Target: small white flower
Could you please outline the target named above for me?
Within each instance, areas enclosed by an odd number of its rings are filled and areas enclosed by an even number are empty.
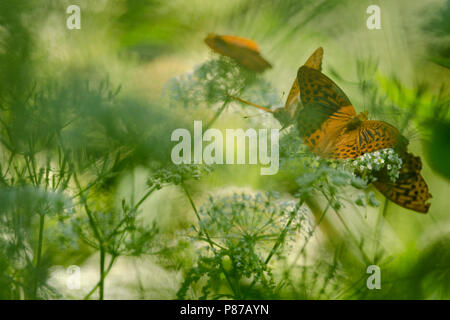
[[[368,164],[367,167],[369,170],[372,170],[372,168],[371,164]]]

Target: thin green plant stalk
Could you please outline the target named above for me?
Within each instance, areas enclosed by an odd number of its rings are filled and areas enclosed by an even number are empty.
[[[383,222],[386,216],[389,203],[389,202],[388,198],[385,198],[383,209],[379,214],[377,220],[375,230],[375,235],[374,256],[374,263],[376,263],[378,258],[377,254],[379,249],[380,239],[379,239],[381,235],[383,224]]]
[[[142,282],[140,271],[136,262],[136,260],[133,260],[133,266],[135,270],[136,276],[136,280],[138,284],[138,288],[141,300],[145,300],[146,299],[145,294],[145,288]]]
[[[199,215],[198,211],[188,190],[183,181],[181,184],[184,191],[193,209],[199,223],[201,222],[201,219]],[[210,245],[212,247],[214,246],[214,242],[211,239],[209,235],[206,231],[204,231],[207,241]]]
[[[201,222],[201,219],[197,209],[189,192],[184,182],[181,182],[181,185],[193,209],[199,223]],[[232,291],[235,297],[240,296],[237,292],[234,285],[233,285],[231,280],[228,274],[224,268],[222,264],[221,265],[221,270],[225,276],[230,288]],[[214,247],[214,245],[217,245],[210,237],[207,231],[205,229],[204,233],[206,237],[205,241],[212,247]]]
[[[290,271],[297,262],[300,256],[304,253],[309,241],[312,237],[312,235],[306,239],[305,242],[302,247],[297,253],[293,261],[289,267],[288,270],[289,274],[290,272]],[[327,212],[330,207],[329,203],[324,210],[323,210],[321,215],[320,215],[319,219],[313,228],[312,233],[313,235],[315,231],[318,227],[319,227],[323,220]]]
[[[113,265],[117,257],[118,256],[113,255],[107,267],[104,271],[104,278],[106,278],[106,277],[112,268]],[[94,292],[98,289],[100,285],[100,281],[97,282],[97,283],[91,290],[83,299],[86,300],[88,300]]]
[[[345,228],[347,232],[350,236],[351,238],[360,250],[358,251],[360,252],[362,257],[366,263],[369,263],[370,261],[369,257],[367,255],[362,248],[359,247],[359,243],[356,237],[348,226],[347,224],[339,212],[339,210],[334,208],[333,209],[333,210],[340,221]],[[322,193],[327,200],[329,203],[330,201],[330,199],[325,195],[327,194]]]
[[[281,233],[269,254],[264,262],[267,265],[270,261],[273,256],[278,249],[285,238],[287,231],[291,224],[296,214],[296,213],[292,212],[290,216],[288,221],[287,222]]]
[[[84,300],[88,300],[97,289],[101,290],[99,296],[104,297],[104,280],[109,273],[113,266],[118,256],[113,254],[110,261],[108,265],[105,270],[105,260],[106,252],[104,253],[102,259],[102,253],[100,252],[101,257],[100,258],[100,275],[101,273],[100,279],[97,283],[91,290],[84,298]],[[155,187],[151,187],[137,203],[134,207],[136,211],[142,204],[156,189]],[[106,240],[107,242],[116,232],[116,230],[120,228],[125,221],[124,218],[116,227],[114,231],[111,234]],[[84,192],[80,191],[82,195],[82,193]]]
[[[359,247],[359,243],[355,236],[351,231],[347,224],[340,214],[338,210],[335,209],[334,211],[341,222],[344,226],[347,232],[358,247]],[[370,261],[369,257],[367,255],[364,251],[363,248],[360,248],[359,252],[361,253],[362,257],[365,261],[367,263],[371,262]]]
[[[212,126],[222,113],[228,104],[230,100],[230,98],[226,98],[223,103],[221,107],[218,110],[210,121],[206,126],[204,130],[206,130],[210,128]]]
[[[37,299],[37,297],[38,281],[39,281],[38,276],[40,267],[42,252],[43,240],[43,236],[45,220],[45,214],[39,214],[39,226],[38,245],[36,251],[36,259],[35,272],[35,276],[33,290],[33,300]]]
[[[99,291],[99,300],[104,300],[104,289],[105,269],[105,250],[103,244],[100,247],[100,272]]]
[[[278,249],[286,235],[287,231],[291,224],[297,213],[298,212],[292,212],[289,218],[280,234],[271,250],[265,260],[264,263],[266,265],[268,264],[275,253]],[[257,280],[254,278],[250,285],[247,289],[245,293],[243,298],[245,298],[256,283]],[[298,205],[300,208],[303,204],[305,200],[301,200]]]
[[[305,198],[305,203],[317,221],[321,222],[315,225],[320,228],[329,244],[333,245],[338,242],[336,241],[341,238],[340,234],[335,227],[328,221],[323,219],[324,210],[321,207],[316,199],[310,196]],[[329,205],[329,201],[327,198],[327,208]]]
[[[100,252],[100,272],[99,291],[100,289],[99,299],[103,301],[104,291],[104,265],[105,251],[103,243],[103,238],[98,228],[95,220],[90,209],[87,204],[86,199],[84,199],[84,194],[82,190],[81,184],[80,184],[77,176],[74,172],[74,180],[80,192],[80,196],[83,202],[86,213],[88,217],[89,223],[94,233],[94,235],[98,243]]]

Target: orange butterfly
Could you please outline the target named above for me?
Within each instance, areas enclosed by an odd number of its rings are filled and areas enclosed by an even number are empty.
[[[355,158],[367,153],[386,148],[396,147],[401,149],[406,146],[407,141],[394,126],[382,121],[368,120],[368,113],[364,112],[357,114],[347,96],[333,81],[319,71],[307,66],[301,66],[298,72],[297,80],[300,88],[300,95],[303,108],[298,109],[295,116],[297,127],[302,138],[313,152],[325,157],[342,159]]]
[[[240,37],[228,35],[224,35],[208,34],[204,41],[213,50],[218,53],[232,58],[245,67],[256,72],[261,72],[273,66],[262,57],[259,52],[258,44],[252,40]]]
[[[288,96],[285,106],[274,111],[252,104],[266,111],[273,112],[275,117],[285,126],[295,122],[300,135],[302,139],[312,152],[323,157],[338,159],[354,159],[364,154],[387,148],[394,148],[406,161],[400,173],[399,180],[395,183],[390,182],[389,178],[380,175],[379,180],[374,185],[387,197],[401,206],[421,212],[427,212],[429,204],[424,203],[431,197],[425,182],[420,174],[421,163],[419,158],[406,152],[408,141],[394,126],[382,121],[368,120],[368,112],[356,114],[354,108],[345,93],[329,78],[321,73],[321,65],[323,54],[323,48],[318,48],[307,61],[304,65],[299,68],[296,78]],[[244,99],[239,101],[247,103]]]

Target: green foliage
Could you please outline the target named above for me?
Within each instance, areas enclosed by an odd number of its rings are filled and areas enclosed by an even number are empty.
[[[211,197],[199,210],[199,226],[194,228],[188,236],[194,241],[200,241],[207,244],[198,249],[198,260],[196,266],[187,272],[186,278],[176,296],[180,299],[185,298],[189,288],[193,287],[196,283],[205,280],[198,289],[202,292],[200,299],[228,297],[236,299],[246,298],[251,292],[253,286],[261,286],[265,288],[267,296],[276,296],[277,292],[276,280],[273,275],[273,263],[269,264],[273,255],[280,260],[300,232],[306,233],[310,227],[310,222],[305,210],[291,202],[282,201],[276,194],[259,194],[254,195],[236,194],[215,198]],[[226,280],[227,286],[220,285]]]
[[[417,21],[417,11],[425,23],[414,30],[383,15],[383,33],[365,30],[365,4],[323,0],[207,2],[122,1],[97,4],[82,0],[82,30],[65,30],[65,4],[48,0],[35,5],[31,0],[0,1],[0,299],[110,298],[116,289],[112,269],[124,261],[152,261],[141,266],[151,274],[170,276],[173,284],[154,288],[152,283],[127,283],[127,290],[154,297],[216,299],[449,299],[449,244],[445,231],[448,226],[449,132],[449,90],[443,85],[448,67],[448,47],[444,36],[448,28],[448,1],[441,9],[437,3],[428,11],[421,5],[402,0],[383,4],[383,11],[404,12],[406,21]],[[434,196],[429,219],[389,203],[371,189],[370,183],[380,170],[386,170],[394,181],[402,162],[388,149],[350,161],[333,161],[312,155],[294,127],[284,129],[280,144],[281,171],[275,176],[253,177],[247,167],[228,166],[175,165],[170,161],[172,130],[191,127],[194,116],[213,125],[219,117],[232,124],[241,115],[234,113],[232,95],[269,107],[280,104],[279,93],[288,88],[306,56],[319,45],[325,48],[323,70],[345,90],[358,111],[368,110],[372,118],[392,123],[410,140],[409,149],[423,158],[423,174]],[[275,66],[262,75],[248,71],[232,59],[211,53],[201,40],[210,32],[233,34],[258,40],[261,52]],[[97,277],[79,292],[67,292],[51,285],[53,266],[79,264],[83,271],[94,269]],[[381,265],[382,290],[368,290],[366,267],[371,264]],[[255,117],[249,125],[275,125]],[[164,86],[161,99],[153,94]],[[190,72],[187,66],[198,65]]]

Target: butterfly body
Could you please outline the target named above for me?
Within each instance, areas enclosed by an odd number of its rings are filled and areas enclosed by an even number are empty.
[[[366,111],[361,113],[360,113],[355,116],[347,123],[346,128],[347,131],[354,130],[358,128],[362,125],[364,121],[368,120],[368,112]]]

